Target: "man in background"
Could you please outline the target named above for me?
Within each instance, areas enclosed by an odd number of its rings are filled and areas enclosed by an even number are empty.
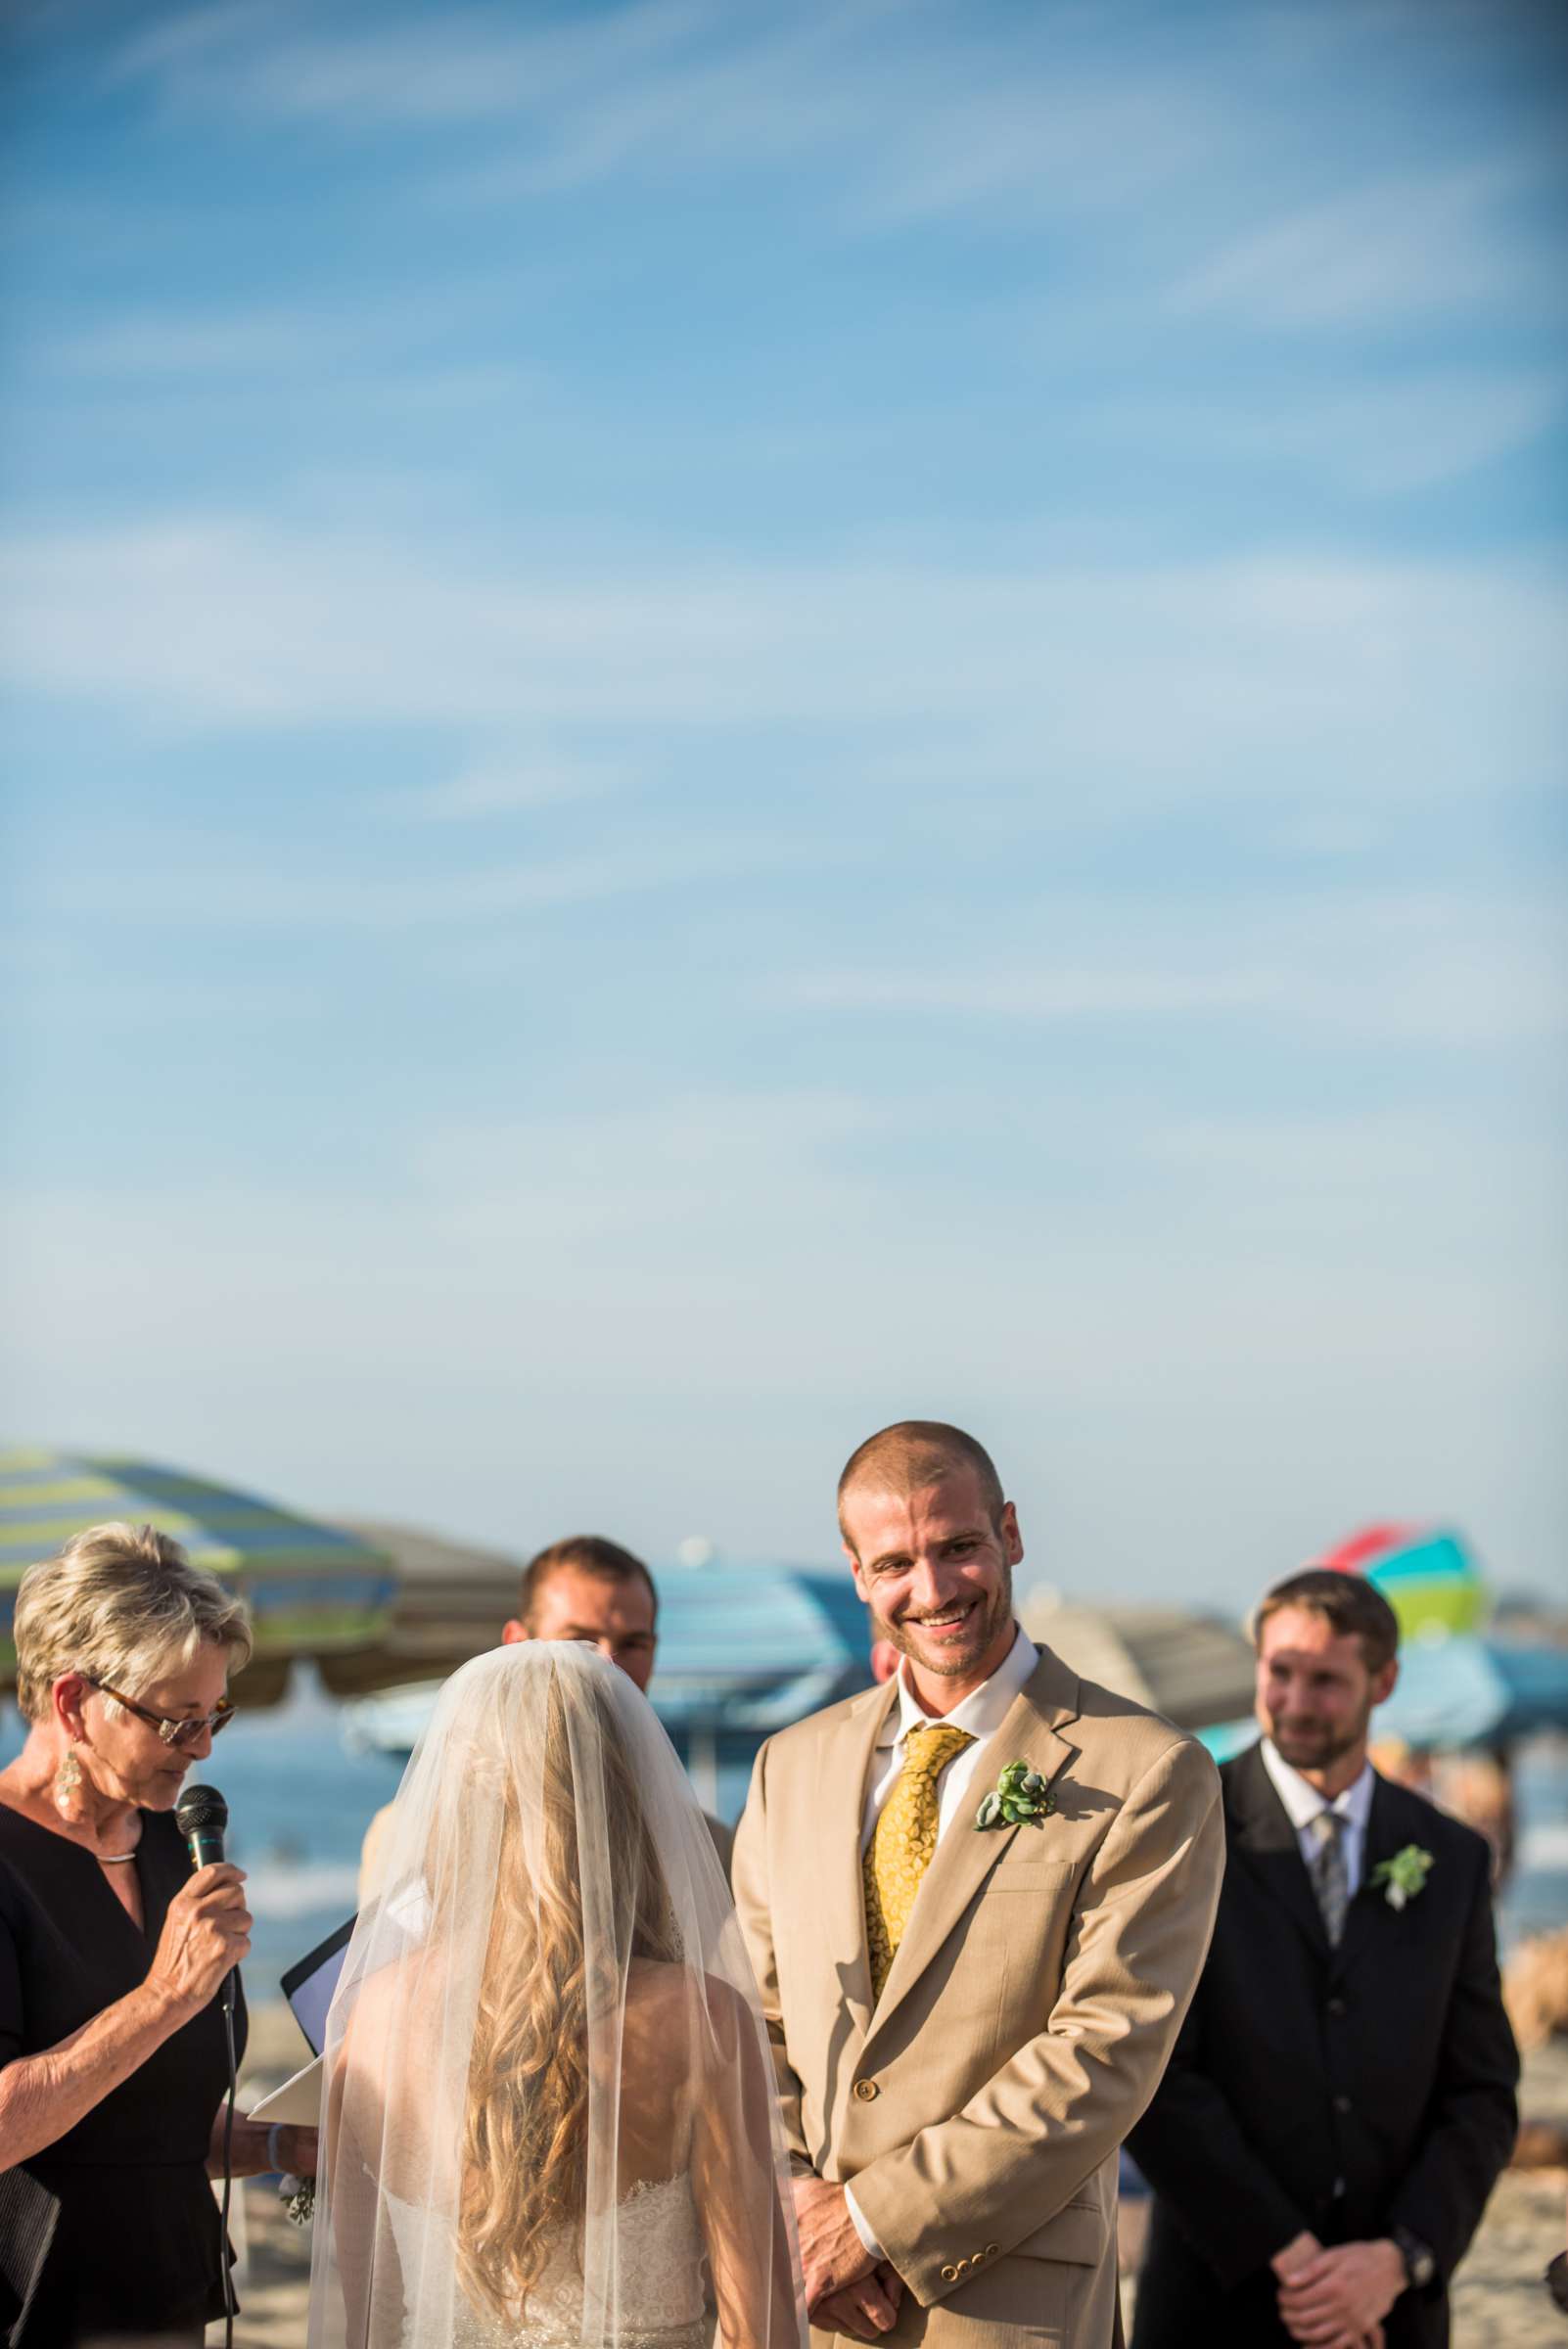
[[[524,1569],[517,1615],[505,1622],[500,1635],[503,1645],[530,1639],[567,1639],[592,1645],[646,1693],[652,1674],[657,1646],[657,1592],[649,1568],[632,1553],[601,1536],[584,1535],[566,1538],[539,1551]]]
[[[1133,2329],[1133,2349],[1362,2348],[1440,2349],[1449,2341],[1448,2283],[1515,2142],[1517,2056],[1500,1999],[1490,1894],[1490,1853],[1483,1839],[1408,1789],[1376,1775],[1366,1757],[1370,1716],[1397,1681],[1398,1623],[1373,1586],[1339,1572],[1312,1568],[1273,1587],[1255,1616],[1256,1706],[1263,1741],[1222,1769],[1228,1860],[1213,1946],[1173,2059],[1130,2148],[1156,2192]]]
[[[558,1541],[538,1552],[524,1569],[517,1612],[501,1629],[502,1645],[530,1639],[573,1640],[591,1645],[646,1694],[657,1651],[657,1591],[649,1568],[630,1551],[600,1536],[580,1535]],[[359,1889],[361,1908],[373,1889],[385,1831],[394,1806],[387,1805],[372,1819],[362,1847]],[[721,1865],[727,1872],[733,1834],[722,1822],[709,1817],[708,1823]]]

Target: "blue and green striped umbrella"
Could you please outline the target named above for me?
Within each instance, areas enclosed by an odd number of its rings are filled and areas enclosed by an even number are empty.
[[[254,1497],[157,1465],[119,1457],[78,1455],[38,1449],[0,1450],[0,1687],[14,1679],[15,1653],[10,1632],[17,1588],[27,1566],[56,1552],[72,1535],[104,1521],[149,1522],[180,1543],[194,1562],[232,1586],[251,1611],[258,1663],[334,1654],[374,1645],[386,1635],[396,1582],[391,1558],[352,1535],[294,1514]]]

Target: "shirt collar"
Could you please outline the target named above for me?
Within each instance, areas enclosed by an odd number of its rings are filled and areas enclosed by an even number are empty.
[[[1015,1630],[1014,1644],[989,1680],[968,1694],[951,1712],[942,1717],[942,1725],[962,1728],[980,1742],[994,1734],[1019,1692],[1023,1689],[1038,1663],[1038,1652],[1020,1627]],[[906,1664],[900,1662],[898,1678],[898,1705],[888,1713],[878,1744],[883,1748],[900,1746],[911,1729],[932,1725],[933,1718],[925,1713],[908,1684]]]
[[[1271,1739],[1265,1737],[1261,1741],[1263,1763],[1287,1812],[1293,1826],[1300,1832],[1319,1812],[1330,1809],[1347,1824],[1365,1833],[1374,1786],[1374,1773],[1368,1761],[1357,1778],[1331,1804],[1280,1756]]]

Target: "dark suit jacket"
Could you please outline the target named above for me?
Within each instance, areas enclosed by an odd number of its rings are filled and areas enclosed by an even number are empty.
[[[1295,1831],[1255,1747],[1222,1769],[1227,1842],[1226,1875],[1208,1962],[1161,2087],[1129,2142],[1156,2194],[1132,2349],[1175,2349],[1189,2343],[1282,2340],[1268,2261],[1305,2228],[1326,2243],[1385,2236],[1399,2224],[1432,2249],[1439,2275],[1427,2291],[1403,2293],[1385,2326],[1387,2341],[1428,2349],[1447,2340],[1447,2280],[1467,2245],[1516,2136],[1517,2054],[1501,2003],[1491,1910],[1488,1848],[1480,1837],[1407,1789],[1376,1779],[1360,1880],[1338,1951],[1330,1950]],[[1412,1843],[1435,1860],[1420,1894],[1397,1911],[1371,1878],[1378,1864]]]

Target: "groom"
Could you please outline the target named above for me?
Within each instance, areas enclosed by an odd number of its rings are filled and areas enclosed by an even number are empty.
[[[839,1483],[840,1525],[857,1591],[901,1658],[895,1680],[784,1730],[760,1752],[733,1863],[736,1898],[769,2023],[792,2160],[806,2285],[818,2344],[839,2336],[979,2349],[992,2328],[1056,2327],[1065,2349],[1108,2349],[1119,2336],[1116,2245],[1117,2149],[1151,2096],[1204,1961],[1224,1856],[1216,1771],[1194,1740],[1035,1649],[1013,1621],[1011,1576],[1024,1553],[1015,1513],[982,1446],[943,1422],[906,1421],[883,1430],[854,1451]],[[1008,1771],[1006,1810],[991,1799]]]

